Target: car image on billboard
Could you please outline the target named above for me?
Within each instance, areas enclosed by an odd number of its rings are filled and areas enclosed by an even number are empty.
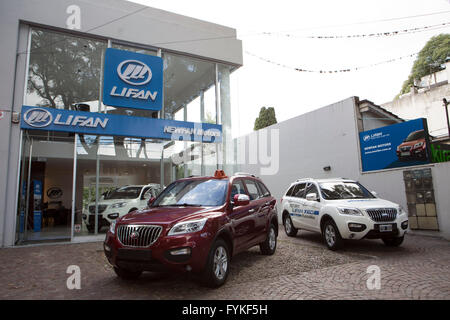
[[[423,160],[427,159],[427,148],[425,130],[418,130],[412,132],[405,138],[401,144],[397,146],[397,156],[400,161]]]

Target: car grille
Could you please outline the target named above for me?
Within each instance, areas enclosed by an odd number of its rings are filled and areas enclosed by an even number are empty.
[[[148,225],[119,225],[117,229],[117,235],[119,240],[121,244],[125,246],[136,247],[147,247],[152,245],[158,239],[160,235],[162,230],[162,226]]]
[[[381,208],[379,209],[367,209],[366,211],[372,220],[376,222],[387,222],[394,221],[396,218],[397,214],[397,210],[394,208]]]
[[[405,146],[400,148],[402,152],[403,151],[410,151],[411,147],[412,146]]]
[[[98,205],[98,212],[99,214],[104,212],[106,210],[107,206],[108,205]],[[90,207],[89,205],[89,212],[95,214],[95,205],[91,205]]]

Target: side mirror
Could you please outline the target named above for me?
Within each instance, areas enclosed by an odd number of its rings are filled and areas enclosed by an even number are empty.
[[[308,193],[306,196],[306,200],[309,201],[317,201],[318,199],[317,194],[315,193]]]
[[[250,200],[249,196],[245,194],[237,194],[233,196],[234,205],[237,206],[244,206],[249,204]]]
[[[152,207],[151,206],[154,202],[156,199],[155,197],[151,197],[148,201],[147,203],[148,207]]]
[[[377,192],[373,191],[371,191],[372,195],[375,197],[377,197]]]

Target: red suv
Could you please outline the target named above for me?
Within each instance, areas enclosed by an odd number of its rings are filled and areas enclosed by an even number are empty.
[[[424,130],[419,130],[410,133],[397,148],[396,152],[397,156],[400,161],[412,159],[412,160],[417,159],[427,159],[427,154],[426,135]]]
[[[212,287],[217,287],[223,284],[228,276],[231,257],[258,244],[263,255],[272,255],[276,249],[278,230],[276,201],[262,181],[253,175],[238,173],[231,177],[227,177],[222,170],[218,170],[213,177],[191,177],[178,180],[169,185],[157,198],[150,199],[148,208],[132,212],[112,222],[104,243],[104,251],[118,276],[125,279],[137,278],[144,271],[171,271],[192,272],[200,275],[205,284]]]

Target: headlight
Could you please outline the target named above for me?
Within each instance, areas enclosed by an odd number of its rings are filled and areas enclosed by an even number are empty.
[[[337,208],[341,214],[357,216],[361,216],[363,215],[361,211],[359,209],[353,208]]]
[[[172,227],[169,232],[168,235],[177,235],[196,232],[202,230],[207,220],[207,218],[203,218],[203,219],[188,221],[179,222]]]
[[[421,147],[425,144],[423,142],[419,142],[415,144],[413,148],[415,148],[413,149]]]
[[[109,231],[113,234],[115,233],[116,220],[113,220],[110,225],[110,227]]]
[[[123,207],[127,205],[127,202],[122,202],[120,203],[116,203],[112,205],[111,204],[111,208],[119,208]]]
[[[398,213],[400,215],[407,213],[406,212],[402,206],[400,205],[399,204]]]

